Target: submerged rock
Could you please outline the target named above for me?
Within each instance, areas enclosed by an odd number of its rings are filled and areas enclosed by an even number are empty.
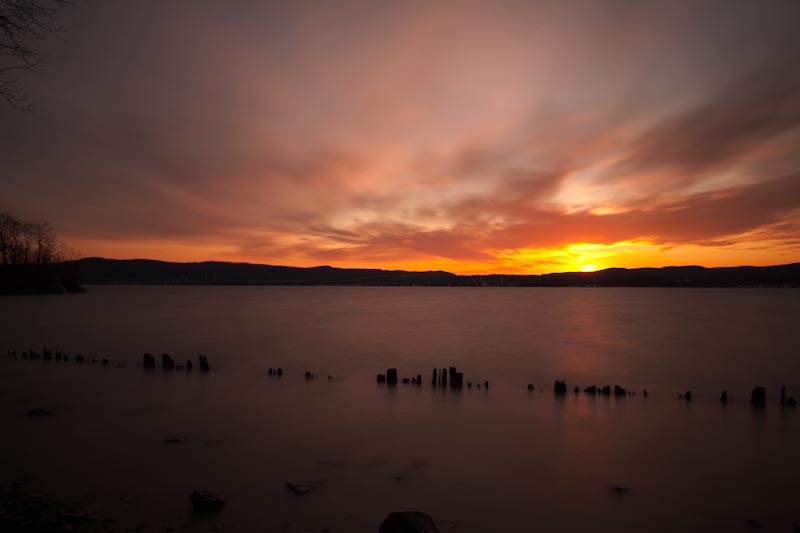
[[[629,487],[622,485],[615,485],[610,487],[610,490],[620,496],[628,494],[630,491]]]
[[[63,502],[46,497],[40,494],[29,494],[17,490],[14,482],[10,491],[0,491],[0,531],[9,532],[52,532],[81,531],[85,532],[106,531],[112,529],[106,526],[114,521],[110,518],[102,519],[98,516],[86,512],[82,509],[76,508],[76,504]]]
[[[167,437],[162,440],[163,443],[168,444],[177,444],[181,442],[181,439],[178,437]]]
[[[766,388],[758,386],[753,389],[751,395],[751,405],[758,407],[763,407],[766,403]]]
[[[294,481],[288,480],[286,483],[287,488],[300,495],[304,495],[320,487],[320,482],[308,481]]]
[[[210,511],[219,509],[224,506],[225,500],[219,495],[209,491],[201,489],[194,489],[189,498],[193,508],[196,511]]]
[[[40,418],[53,416],[51,412],[45,409],[41,408],[36,408],[29,411],[26,416],[30,418]]]
[[[379,529],[379,533],[438,533],[438,530],[432,517],[424,513],[412,511],[404,512],[391,512],[381,524]]]

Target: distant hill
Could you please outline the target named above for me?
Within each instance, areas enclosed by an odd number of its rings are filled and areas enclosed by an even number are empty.
[[[203,285],[207,284],[222,285],[409,285],[442,286],[457,284],[458,276],[443,271],[421,272],[391,271],[376,269],[342,269],[325,266],[305,268],[243,263],[215,262],[177,263],[138,259],[130,260],[115,260],[96,258],[88,258],[75,261],[81,273],[82,282],[88,284],[138,284]]]
[[[214,285],[320,285],[381,286],[500,286],[545,287],[590,286],[621,287],[721,287],[750,286],[783,286],[800,287],[800,263],[779,266],[751,267],[706,268],[697,266],[630,269],[614,268],[588,273],[561,273],[538,275],[478,275],[462,276],[442,271],[413,272],[398,270],[360,269],[345,269],[326,266],[307,268],[223,262],[176,263],[148,260],[116,260],[97,258],[87,258],[70,263],[76,266],[83,284]]]

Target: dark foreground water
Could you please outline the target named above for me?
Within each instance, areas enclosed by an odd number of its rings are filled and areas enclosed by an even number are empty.
[[[420,510],[432,515],[443,532],[547,531],[792,531],[800,522],[800,409],[780,409],[779,387],[800,398],[800,291],[773,289],[609,289],[138,287],[94,287],[85,295],[0,298],[0,483],[29,476],[24,487],[116,520],[107,526],[120,530],[173,530],[374,532],[390,510]],[[141,353],[171,353],[179,362],[205,353],[213,368],[209,374],[141,370]],[[5,350],[44,347],[111,360],[110,367],[6,358]],[[490,389],[444,390],[430,386],[432,367],[458,366],[473,383],[490,381]],[[193,515],[187,498],[193,487],[209,488],[226,496],[226,508],[217,515]],[[572,394],[572,386],[619,384],[638,394],[622,398]],[[375,384],[375,374],[396,366],[401,376],[423,375],[423,386]],[[286,480],[316,480],[322,486],[303,497],[286,490]],[[751,409],[748,395],[755,384],[768,387],[767,409]],[[552,394],[553,379],[566,379],[571,393],[559,399]],[[37,406],[53,411],[53,417],[32,420],[24,415]],[[284,379],[267,379],[268,367],[284,367]],[[724,388],[736,401],[724,407],[717,399]],[[678,401],[678,393],[691,389],[693,402]],[[181,438],[179,445],[161,442],[172,435]],[[307,369],[318,377],[308,382],[302,376]]]

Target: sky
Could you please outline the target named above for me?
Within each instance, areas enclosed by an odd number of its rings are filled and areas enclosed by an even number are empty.
[[[795,0],[587,1],[266,1],[92,0],[61,13],[63,32],[37,45],[49,55],[42,72],[18,75],[35,110],[27,113],[0,104],[0,209],[23,219],[50,221],[64,241],[83,256],[191,261],[216,260],[303,266],[322,265],[479,273],[531,273],[680,265],[726,266],[800,263],[800,2]]]

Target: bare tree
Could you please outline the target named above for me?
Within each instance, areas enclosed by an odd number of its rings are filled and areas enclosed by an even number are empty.
[[[73,259],[77,256],[58,240],[52,227],[46,222],[24,222],[19,220],[7,213],[0,213],[0,265],[47,265]]]
[[[16,264],[20,263],[22,245],[23,223],[7,213],[0,213],[0,265],[7,265]]]
[[[32,110],[25,91],[15,78],[18,71],[37,71],[42,67],[47,56],[32,44],[45,39],[53,33],[63,29],[56,24],[56,17],[63,7],[81,2],[81,0],[0,0],[0,95],[9,104],[17,109]]]
[[[80,256],[58,240],[52,227],[46,222],[29,222],[21,221],[9,214],[0,212],[0,293],[43,293],[84,292],[79,282],[80,272],[77,260]]]

